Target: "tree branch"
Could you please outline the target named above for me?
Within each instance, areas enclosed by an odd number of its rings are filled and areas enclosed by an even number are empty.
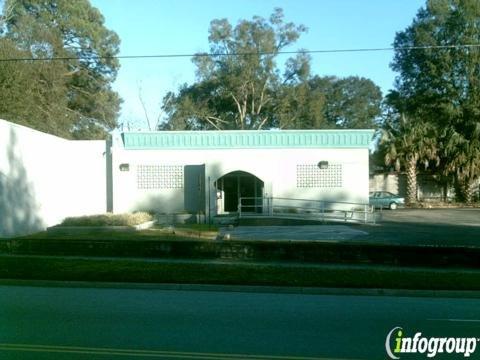
[[[267,84],[267,80],[265,80],[260,97],[260,103],[256,112],[257,115],[259,115],[262,108],[269,100],[268,98],[264,103],[264,97],[266,89]]]
[[[9,4],[9,6],[4,7],[3,15],[0,15],[0,29],[12,18],[13,14],[13,10],[16,5],[16,1],[11,1]]]
[[[139,100],[142,106],[146,120],[149,131],[153,130],[151,128],[150,120],[148,116],[148,112],[145,105],[144,101],[142,97],[142,89],[140,85],[138,85],[138,94]]]
[[[260,130],[265,124],[268,119],[268,116],[266,116],[259,125],[257,129]]]
[[[208,116],[208,118],[219,122],[221,123],[225,123],[225,124],[229,122],[227,121],[226,121],[220,118],[213,116]]]
[[[243,128],[243,123],[244,119],[243,118],[242,108],[240,103],[237,99],[233,93],[231,93],[231,95],[237,106],[238,112],[239,112],[240,120],[240,126],[242,130]]]
[[[214,127],[215,129],[220,130],[221,130],[214,122],[209,119],[209,116],[204,116],[204,119]]]
[[[253,82],[252,82],[251,86],[252,90],[251,98],[252,96],[251,105],[251,112],[250,110],[251,115],[255,115],[255,86]]]

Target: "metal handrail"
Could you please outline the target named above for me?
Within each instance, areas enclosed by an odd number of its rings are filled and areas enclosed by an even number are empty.
[[[311,216],[320,215],[322,221],[334,219],[358,221],[369,222],[369,214],[372,214],[371,218],[373,223],[375,223],[375,209],[373,205],[361,203],[342,202],[340,201],[336,202],[327,200],[319,200],[288,198],[261,197],[240,197],[238,204],[238,214],[239,218],[257,216],[269,217],[276,215],[293,217],[295,215],[307,215]],[[275,199],[278,202],[302,202],[318,204],[318,207],[309,207],[294,205],[278,205],[274,204]],[[362,209],[341,209],[329,208],[331,204],[336,205],[350,205],[353,207],[362,207]],[[274,212],[275,209],[295,210],[295,213],[281,212]],[[253,213],[245,212],[245,208],[262,209],[260,213],[254,210]],[[355,219],[353,214],[363,214],[362,219]],[[254,204],[244,204],[244,200],[254,200]],[[335,212],[344,214],[340,217],[331,216]],[[350,213],[350,217],[346,216]],[[301,210],[301,213],[296,212]]]
[[[301,201],[317,203],[321,203],[340,204],[361,205],[370,205],[368,204],[363,203],[347,202],[338,201],[322,200],[302,199],[300,198],[287,198],[275,197],[271,197],[271,199],[293,201]],[[247,197],[243,197],[243,199],[247,199]]]

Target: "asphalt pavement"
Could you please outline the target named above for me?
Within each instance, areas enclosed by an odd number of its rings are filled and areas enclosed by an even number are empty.
[[[385,343],[387,334],[396,327],[401,327],[405,336],[412,336],[417,332],[422,332],[422,336],[480,337],[480,299],[454,298],[330,295],[176,290],[72,287],[42,287],[2,285],[0,289],[0,359],[140,359],[144,358],[181,359],[364,359],[370,360],[387,358]],[[427,359],[426,355],[402,354],[401,359]],[[480,358],[480,346],[469,358]]]
[[[480,247],[480,208],[458,208],[456,209],[399,209],[394,211],[388,210],[384,210],[380,212],[380,218],[378,224],[372,226],[364,225],[357,228],[363,230],[369,234],[355,239],[366,242],[386,243],[402,245],[452,246],[459,246]]]
[[[286,241],[309,241],[347,243],[368,243],[402,245],[449,246],[461,246],[480,247],[480,208],[464,208],[462,209],[412,209],[378,210],[377,216],[378,220],[376,224],[362,224],[346,223],[310,225],[260,226],[240,226],[233,228],[222,228],[220,232],[223,237],[227,232],[232,240],[263,240]]]

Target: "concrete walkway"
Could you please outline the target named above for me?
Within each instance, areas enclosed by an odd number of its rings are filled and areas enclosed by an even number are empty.
[[[368,235],[368,233],[345,225],[305,225],[303,226],[239,226],[235,228],[222,228],[219,233],[224,236],[229,233],[232,240],[301,240],[316,241],[333,241],[350,240],[360,236]]]

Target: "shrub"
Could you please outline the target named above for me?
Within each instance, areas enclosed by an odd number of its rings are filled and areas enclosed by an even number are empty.
[[[110,213],[77,217],[69,217],[65,218],[61,224],[61,226],[132,226],[140,224],[149,221],[153,220],[153,216],[146,212],[135,212],[137,213],[114,214]]]

